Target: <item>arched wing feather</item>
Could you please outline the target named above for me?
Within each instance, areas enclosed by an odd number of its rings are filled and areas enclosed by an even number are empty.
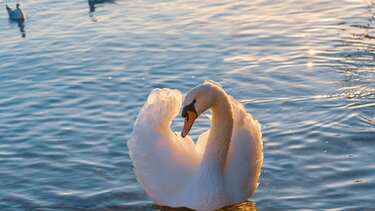
[[[164,206],[173,197],[175,192],[184,185],[187,178],[189,178],[198,163],[198,157],[195,151],[195,145],[189,136],[183,138],[177,133],[173,133],[170,128],[171,121],[175,118],[179,111],[182,103],[182,94],[178,90],[162,89],[154,89],[149,96],[147,101],[140,112],[135,123],[131,139],[127,142],[130,156],[133,162],[137,179],[142,185],[149,196],[157,203]]]
[[[231,143],[224,172],[224,176],[227,188],[233,202],[240,202],[245,200],[250,196],[251,196],[258,186],[258,180],[260,175],[263,158],[263,147],[261,130],[261,126],[258,121],[254,120],[250,113],[247,113],[245,107],[233,98],[232,99],[232,106],[234,114],[234,125]]]

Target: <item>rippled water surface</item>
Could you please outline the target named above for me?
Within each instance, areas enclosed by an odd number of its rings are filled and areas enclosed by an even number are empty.
[[[373,1],[337,1],[319,0],[255,1],[137,0],[97,1],[21,0],[29,17],[24,23],[9,22],[4,4],[15,5],[15,1],[0,1],[0,209],[47,209],[166,209],[153,205],[135,179],[126,146],[137,114],[152,89],[166,87],[179,89],[184,93],[205,79],[212,79],[222,84],[229,94],[240,100],[262,125],[264,146],[264,161],[258,191],[245,204],[237,205],[236,209],[279,210],[304,209],[375,210],[375,6]],[[195,139],[210,123],[207,118],[201,118],[191,131]],[[173,126],[177,130],[181,129],[182,119],[178,118]]]

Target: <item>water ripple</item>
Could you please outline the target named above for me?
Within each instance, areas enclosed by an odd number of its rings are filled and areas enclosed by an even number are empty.
[[[170,210],[171,208],[154,206],[136,181],[125,143],[129,138],[137,114],[152,88],[175,88],[185,92],[205,79],[217,80],[232,95],[241,101],[262,125],[264,145],[264,162],[259,189],[248,201],[223,210],[325,210],[329,209],[352,210],[371,210],[374,206],[375,174],[373,160],[375,149],[375,119],[374,23],[375,5],[373,1],[360,2],[350,1],[336,2],[325,0],[308,1],[292,0],[278,2],[259,0],[249,2],[241,1],[145,1],[94,1],[94,6],[88,1],[77,2],[73,1],[41,0],[23,2],[29,17],[24,23],[25,38],[18,24],[9,21],[5,13],[0,13],[0,130],[0,208],[8,210],[80,210],[84,209],[115,210]],[[209,118],[202,116],[197,122],[191,133],[194,139],[210,125]],[[182,120],[179,116],[172,125],[175,130],[181,130]],[[13,2],[0,2],[1,7]]]

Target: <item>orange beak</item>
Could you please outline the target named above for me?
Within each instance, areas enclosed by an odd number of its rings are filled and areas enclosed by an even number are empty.
[[[181,132],[181,136],[184,138],[189,132],[192,127],[193,124],[197,117],[197,113],[191,111],[187,111],[187,115],[186,115],[183,128]]]

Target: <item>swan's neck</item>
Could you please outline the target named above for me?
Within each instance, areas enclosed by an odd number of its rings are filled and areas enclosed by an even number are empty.
[[[224,169],[228,152],[232,134],[233,126],[233,113],[232,108],[229,97],[227,96],[225,92],[221,91],[222,92],[218,92],[215,102],[211,107],[212,115],[212,123],[209,136],[207,142],[205,151],[203,155],[201,168],[207,169],[207,167],[211,171],[218,171],[222,173]]]

